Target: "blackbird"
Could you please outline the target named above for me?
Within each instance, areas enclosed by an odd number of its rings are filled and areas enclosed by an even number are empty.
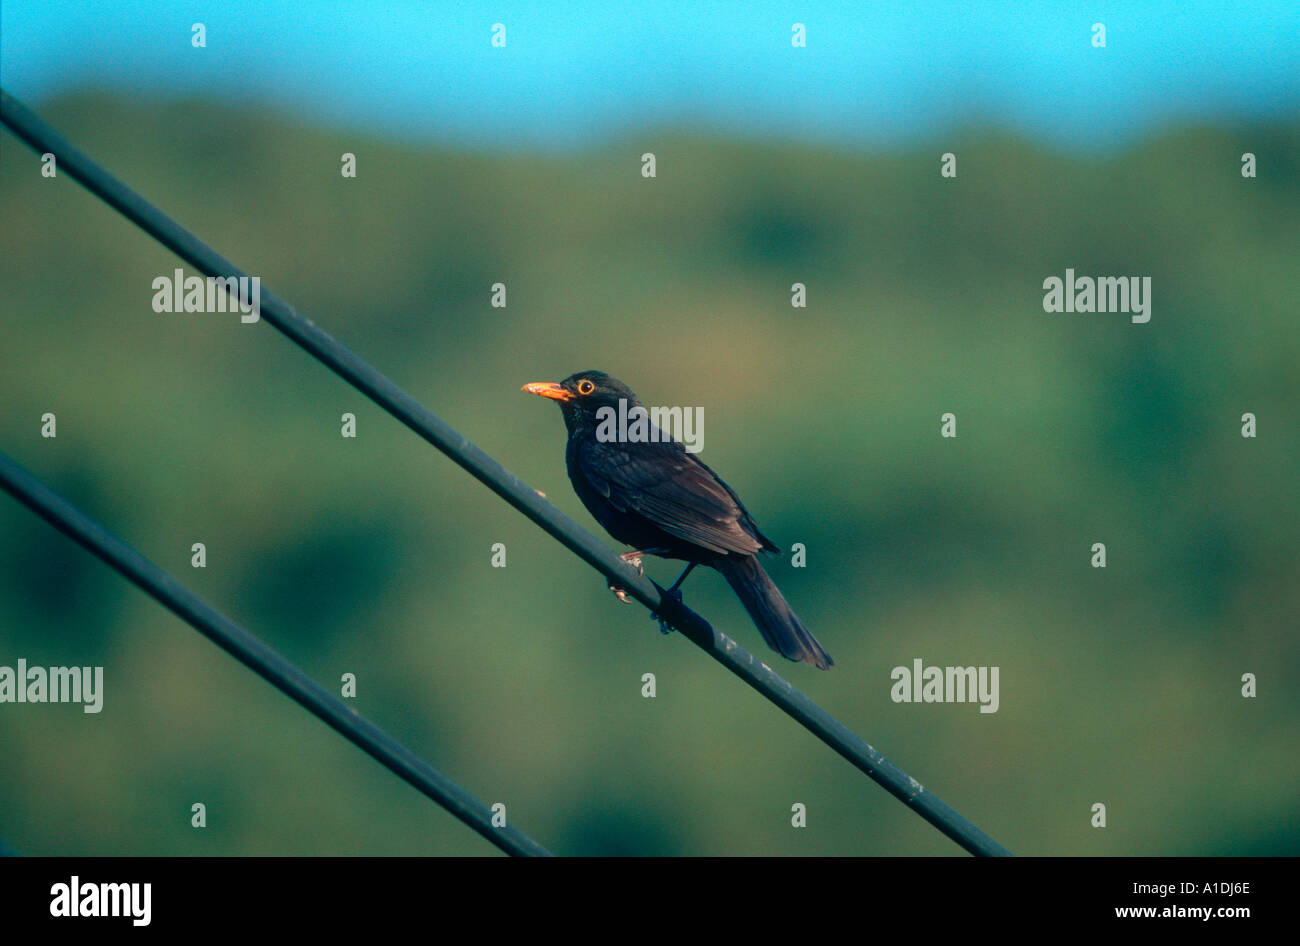
[[[758,561],[757,552],[780,550],[759,529],[733,490],[681,443],[659,434],[655,440],[608,437],[611,423],[598,435],[606,407],[619,417],[619,399],[625,399],[625,417],[641,406],[634,393],[620,381],[600,371],[582,371],[559,382],[529,383],[521,390],[559,401],[568,434],[566,465],[574,490],[591,515],[617,540],[637,549],[621,557],[639,567],[642,554],[687,561],[688,565],[669,591],[673,593],[696,565],[707,565],[719,571],[733,588],[769,646],[790,660],[801,661],[826,670],[834,661],[794,613]]]

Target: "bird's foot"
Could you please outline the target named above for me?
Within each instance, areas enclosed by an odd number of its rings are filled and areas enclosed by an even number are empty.
[[[646,552],[638,550],[620,554],[619,557],[626,563],[637,569],[639,575],[644,575],[644,569],[642,563],[643,557]]]
[[[675,629],[657,612],[652,612],[650,616],[652,620],[657,621],[661,634],[668,635]],[[683,603],[683,596],[681,590],[673,589],[661,589],[661,597],[679,604]]]
[[[634,568],[642,577],[646,572],[641,563],[642,556],[653,555],[662,550],[658,548],[642,548],[642,550],[631,552],[620,552],[619,557]],[[610,589],[616,598],[625,604],[630,604],[627,591],[616,585],[610,585]]]
[[[637,569],[639,575],[644,575],[644,569],[642,563],[642,558],[645,552],[640,550],[620,554],[619,556],[623,561]],[[610,585],[609,589],[619,600],[626,604],[632,604],[625,590],[614,585]]]

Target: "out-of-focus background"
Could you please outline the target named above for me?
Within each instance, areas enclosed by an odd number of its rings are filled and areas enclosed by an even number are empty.
[[[1002,843],[1021,854],[1300,854],[1298,736],[1300,286],[1300,17],[1294,5],[1138,4],[1112,10],[911,4],[852,14],[813,3],[800,49],[784,6],[740,4],[676,13],[640,9],[399,5],[225,4],[195,13],[159,3],[45,4],[7,0],[0,19],[0,83],[139,191],[306,313],[580,521],[599,531],[567,484],[560,412],[518,388],[592,367],[617,374],[649,402],[703,407],[705,458],[783,548],[806,544],[806,568],[775,556],[767,568],[837,662],[828,674],[773,658],[718,575],[692,575],[686,600]],[[956,847],[689,644],[616,601],[593,571],[268,326],[225,315],[155,314],[150,283],[177,260],[65,176],[43,179],[36,154],[0,131],[0,447],[328,686],[356,673],[356,707],[559,854],[956,854]],[[29,854],[487,854],[491,847],[12,500],[0,497],[0,665],[104,665],[104,710],[0,703],[0,838]],[[1001,708],[892,703],[890,670],[918,658],[929,664],[1000,666]],[[1043,283],[1065,273],[1151,276],[1152,318],[1043,312]],[[957,414],[958,438],[939,437],[942,413]],[[207,544],[207,568],[190,568],[191,543]],[[357,414],[357,439],[339,436],[343,412]],[[648,562],[650,575],[670,581],[677,563]],[[208,828],[190,827],[192,803],[207,805]],[[39,436],[43,413],[57,414],[57,439]],[[1108,567],[1091,568],[1092,543],[1106,543]],[[792,283],[807,284],[807,308],[791,307]],[[489,305],[494,282],[507,284],[508,307]],[[357,155],[357,178],[340,176],[342,153]],[[795,802],[808,806],[807,828],[790,827]],[[956,155],[957,178],[940,177],[943,153]],[[1241,696],[1244,673],[1258,675],[1258,697]]]

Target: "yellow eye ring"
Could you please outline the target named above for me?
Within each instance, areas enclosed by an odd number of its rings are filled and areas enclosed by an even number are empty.
[[[593,382],[584,378],[577,384],[577,390],[580,395],[589,395],[595,390],[595,386]]]

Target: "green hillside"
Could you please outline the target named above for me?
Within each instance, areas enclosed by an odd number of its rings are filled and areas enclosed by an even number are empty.
[[[92,156],[373,364],[575,518],[599,532],[566,481],[560,412],[518,387],[595,367],[621,377],[649,403],[703,407],[705,458],[783,548],[805,543],[807,568],[773,557],[767,569],[837,662],[829,674],[781,661],[777,671],[1017,854],[1300,854],[1298,552],[1300,125],[1177,129],[1117,155],[1070,156],[985,127],[916,151],[873,154],[728,139],[689,128],[660,128],[573,154],[484,153],[409,146],[276,114],[212,106],[77,97],[38,111]],[[244,326],[234,315],[154,313],[152,279],[173,272],[175,257],[68,178],[42,179],[38,157],[5,130],[0,136],[0,447],[330,687],[356,673],[356,707],[558,854],[956,854],[956,847],[686,642],[613,599],[597,574],[265,323]],[[0,837],[28,854],[485,854],[492,848],[9,498],[0,499],[0,663],[104,665],[106,704],[97,716],[68,705],[0,705]],[[1000,708],[892,703],[890,670],[920,657],[928,664],[1000,666]],[[1077,274],[1151,276],[1153,317],[1043,312],[1044,279]],[[763,658],[775,661],[722,579],[705,571],[687,582],[686,602]],[[677,563],[649,561],[651,576],[671,581]],[[957,178],[939,176],[942,152],[957,154]],[[344,151],[358,155],[355,181],[338,173]],[[192,803],[207,805],[208,828],[190,828]],[[1257,154],[1258,178],[1241,177],[1241,153]],[[190,568],[192,543],[206,543],[207,568]],[[342,413],[357,415],[357,439],[340,437]],[[789,826],[794,802],[808,806],[807,828]],[[939,437],[943,413],[956,414],[958,437]],[[1091,568],[1092,543],[1106,543],[1107,568]],[[1242,698],[1242,674],[1258,675],[1259,696]],[[57,415],[57,438],[39,436],[44,413]],[[641,698],[642,674],[656,674],[657,698]],[[794,282],[807,285],[807,308],[790,306]],[[1107,805],[1108,827],[1090,827],[1095,802]],[[507,284],[508,306],[489,305],[495,282]],[[657,155],[657,178],[640,175],[645,151]],[[507,568],[490,567],[495,542],[507,546]],[[1258,437],[1240,435],[1245,412],[1257,416]]]

